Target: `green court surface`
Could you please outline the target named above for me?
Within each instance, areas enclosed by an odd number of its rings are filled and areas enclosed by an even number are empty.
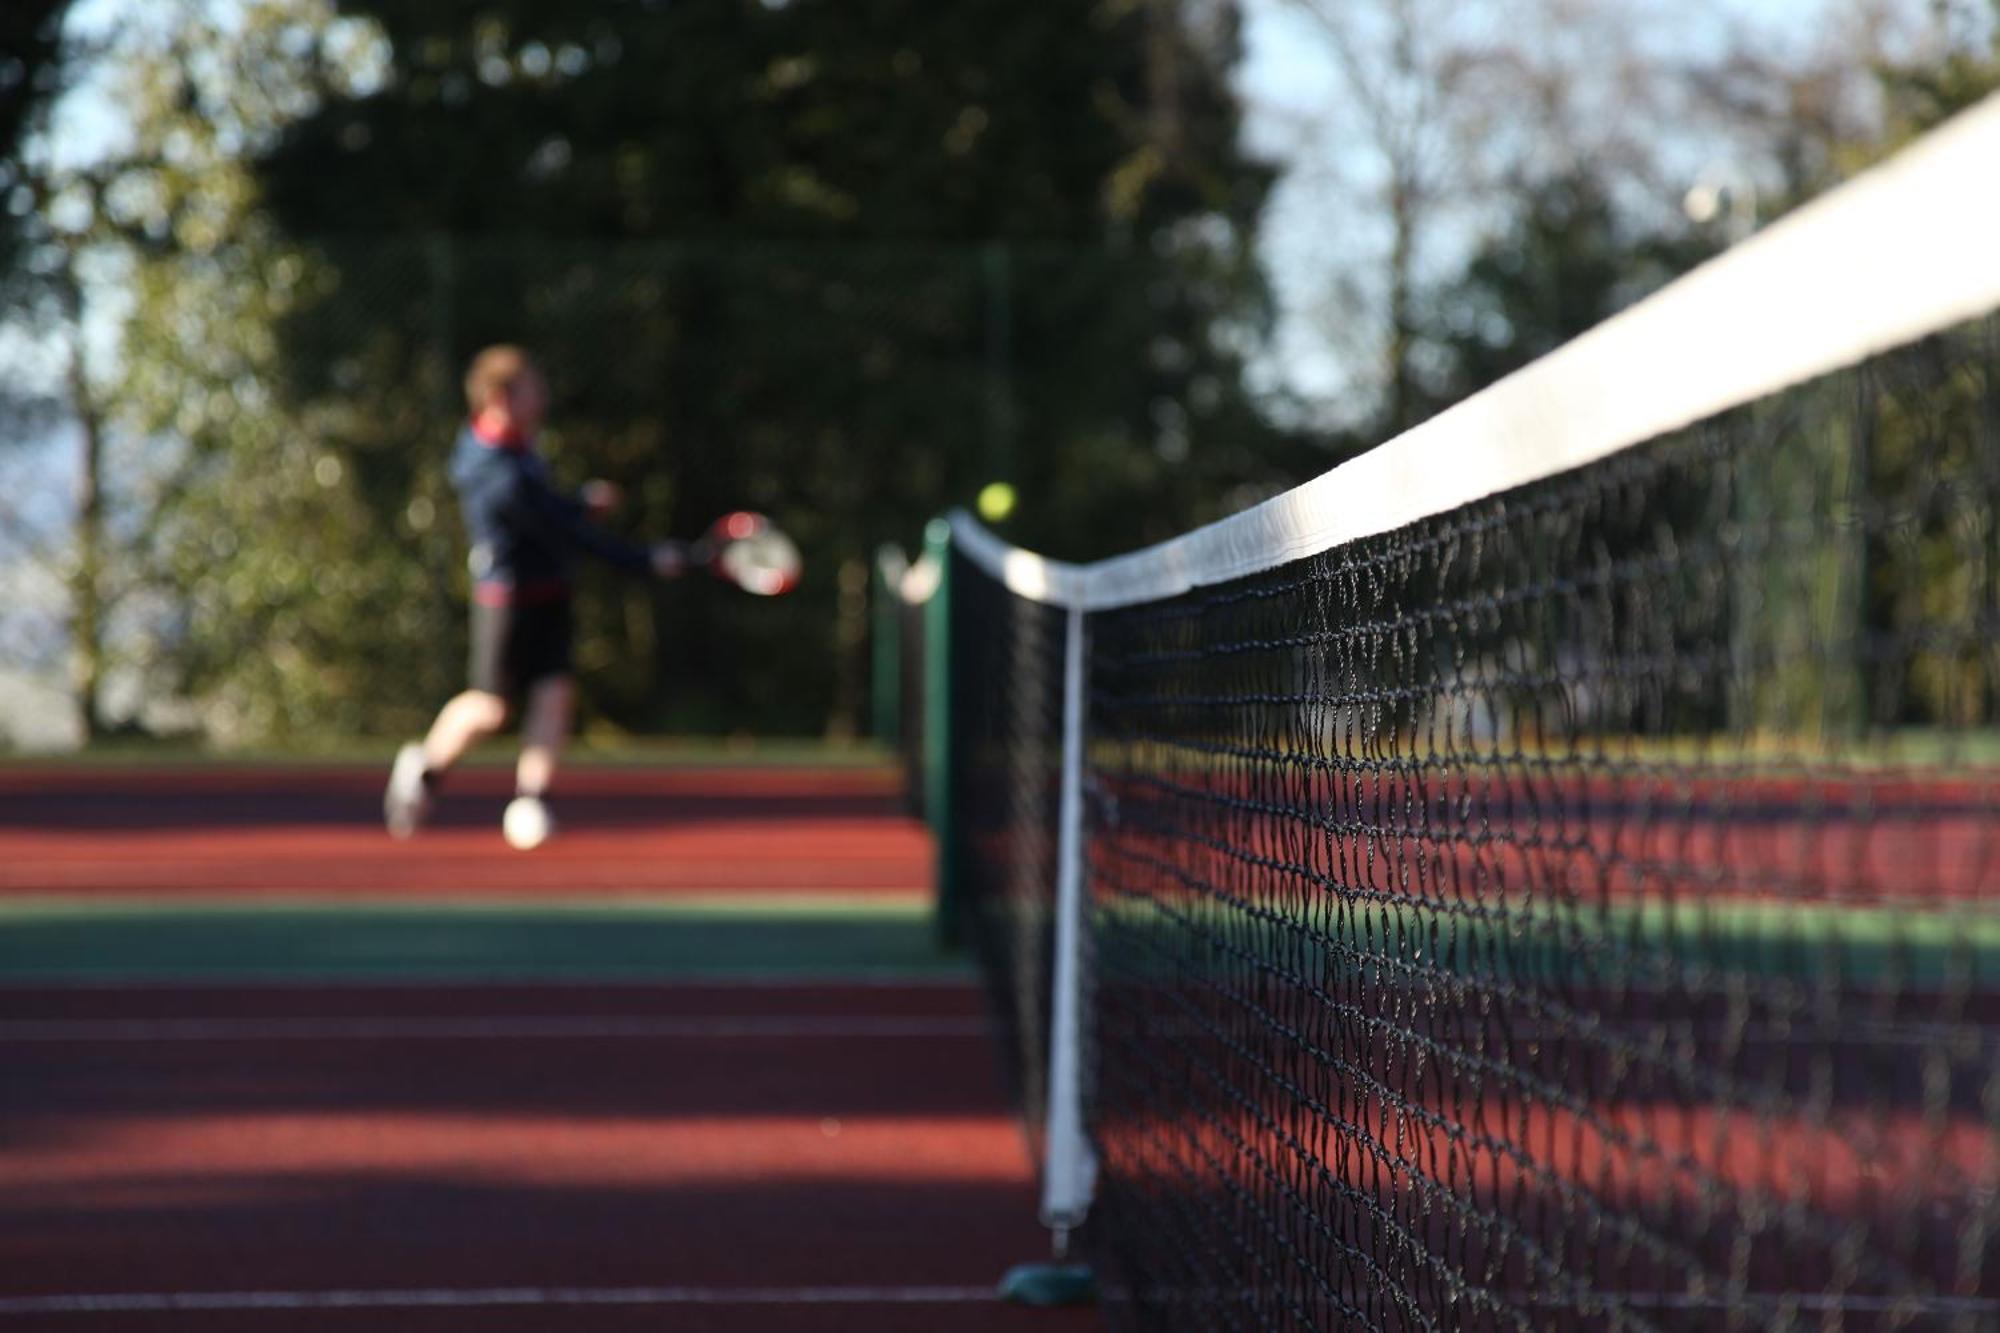
[[[383,898],[180,899],[25,897],[0,901],[0,984],[170,979],[217,981],[239,979],[660,980],[713,977],[806,976],[896,980],[969,977],[963,959],[939,952],[930,905],[924,901],[759,894],[565,900],[559,903],[488,900],[414,902]]]
[[[2000,991],[2000,924],[1973,902],[1866,907],[1756,900],[1696,899],[1680,903],[1575,904],[1563,911],[1534,908],[1509,910],[1468,901],[1411,899],[1403,903],[1359,902],[1329,894],[1309,904],[1277,899],[1211,913],[1206,899],[1126,898],[1099,905],[1096,928],[1144,946],[1137,968],[1179,977],[1247,970],[1293,981],[1303,977],[1362,979],[1391,989],[1414,980],[1472,979],[1646,989],[1664,983],[1680,989],[1720,984],[1730,976],[1896,992]],[[1029,912],[1013,917],[1009,929],[1022,932],[1045,917]]]

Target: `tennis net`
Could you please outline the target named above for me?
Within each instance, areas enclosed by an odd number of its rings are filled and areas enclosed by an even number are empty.
[[[2000,318],[2000,104],[1990,105],[1492,390],[1292,494],[1158,548],[1084,567],[1013,550],[960,514],[946,582],[952,703],[943,871],[988,973],[1046,1179],[1044,1217],[1097,1264],[1117,1323],[1148,1327],[1424,1329],[2000,1329]]]

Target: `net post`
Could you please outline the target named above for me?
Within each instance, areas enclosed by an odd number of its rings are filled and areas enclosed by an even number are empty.
[[[1057,881],[1048,1080],[1047,1143],[1041,1215],[1051,1232],[1057,1258],[1064,1257],[1069,1233],[1083,1222],[1093,1198],[1097,1164],[1084,1130],[1082,1071],[1084,885],[1083,880],[1083,808],[1085,615],[1080,606],[1070,606],[1066,621],[1062,716],[1062,748],[1058,814]]]
[[[1065,629],[1055,917],[1051,985],[1046,1128],[1041,1219],[1050,1230],[1054,1263],[1020,1265],[1005,1275],[998,1290],[1003,1299],[1032,1306],[1073,1306],[1093,1303],[1099,1297],[1095,1274],[1088,1265],[1067,1262],[1070,1234],[1083,1223],[1093,1200],[1098,1163],[1083,1127],[1083,929],[1084,925],[1083,810],[1085,611],[1073,602],[1067,609]]]
[[[924,660],[923,775],[926,813],[934,841],[937,939],[943,948],[956,949],[963,937],[956,872],[956,829],[954,824],[950,654],[952,631],[950,559],[951,529],[949,522],[939,517],[926,524],[924,539],[925,558],[934,564],[936,583],[924,611]]]

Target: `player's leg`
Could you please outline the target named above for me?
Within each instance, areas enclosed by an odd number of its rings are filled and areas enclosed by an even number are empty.
[[[567,673],[543,678],[530,689],[522,727],[522,747],[517,765],[517,794],[540,798],[548,792],[572,725],[575,695],[574,678]]]
[[[523,851],[540,845],[554,829],[545,801],[572,726],[576,690],[571,668],[572,615],[567,601],[539,608],[523,618],[522,633],[514,648],[517,675],[527,686],[521,733],[521,749],[516,768],[516,795],[503,817],[503,831],[510,844]]]
[[[470,686],[442,707],[423,741],[406,743],[397,753],[384,801],[385,822],[393,837],[410,837],[425,820],[436,784],[477,741],[501,729],[508,720],[511,687],[507,647],[516,630],[512,607],[475,604],[471,619]]]
[[[508,721],[509,707],[504,695],[481,689],[469,689],[452,698],[440,711],[421,746],[426,770],[438,776],[452,768],[475,744],[503,728]]]
[[[392,836],[410,837],[426,818],[432,794],[446,772],[478,741],[501,729],[508,720],[508,705],[505,697],[485,690],[469,689],[452,698],[440,711],[423,741],[403,744],[396,757],[385,799],[385,819]]]

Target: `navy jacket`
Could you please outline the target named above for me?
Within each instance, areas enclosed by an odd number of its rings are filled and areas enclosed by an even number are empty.
[[[554,601],[568,595],[576,552],[587,553],[627,572],[644,573],[651,569],[650,551],[604,532],[591,521],[584,503],[555,489],[543,460],[523,441],[485,439],[469,422],[456,440],[449,473],[458,494],[471,546],[469,561],[477,600],[488,605]]]

